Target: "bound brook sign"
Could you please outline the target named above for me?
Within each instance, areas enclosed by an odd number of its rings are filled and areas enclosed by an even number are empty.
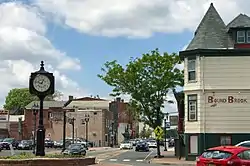
[[[214,96],[208,96],[208,103],[247,103],[247,99],[243,98],[237,98],[233,96],[228,96],[224,98],[218,98]]]

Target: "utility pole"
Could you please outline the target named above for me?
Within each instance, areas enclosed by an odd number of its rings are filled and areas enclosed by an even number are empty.
[[[112,135],[111,136],[112,142],[112,146],[110,147],[114,147],[114,122],[112,122],[112,127],[111,125],[112,132],[111,130]]]
[[[156,116],[156,120],[157,126],[161,125],[160,114],[160,108],[161,108],[158,104],[156,109],[158,109],[156,111],[157,115]],[[160,145],[160,141],[161,140],[157,139],[157,157],[160,158],[161,156]]]
[[[171,128],[170,127],[168,123],[167,124],[168,116],[170,114],[166,113],[165,115],[164,122],[164,135],[165,139],[164,144],[164,151],[168,151],[168,143],[166,139],[167,139],[167,129]]]

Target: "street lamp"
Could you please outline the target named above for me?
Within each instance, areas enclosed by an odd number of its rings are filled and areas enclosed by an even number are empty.
[[[167,148],[167,139],[166,141],[167,137],[167,129],[169,126],[167,124],[168,117],[169,113],[166,113],[164,119],[164,135],[165,139],[164,144],[164,151],[168,151]]]
[[[36,126],[37,119],[37,115],[39,108],[39,107],[38,103],[34,103],[32,107],[34,119],[34,125],[33,140],[33,154],[35,154],[35,153],[36,147],[35,149],[36,143],[36,128],[37,124]]]
[[[86,144],[88,141],[88,124],[90,117],[88,114],[85,114],[85,118],[84,119],[86,123],[86,127],[85,125],[86,129]]]
[[[67,107],[73,100],[73,96],[69,96],[68,101],[64,104],[62,108],[63,112],[63,145],[62,152],[65,151],[66,147],[66,114],[67,110],[64,108]]]
[[[74,132],[75,128],[74,130],[75,122],[76,119],[74,117],[72,118],[68,118],[69,125],[70,123],[72,126],[72,135],[73,143],[74,145],[74,140],[75,140],[74,136]]]

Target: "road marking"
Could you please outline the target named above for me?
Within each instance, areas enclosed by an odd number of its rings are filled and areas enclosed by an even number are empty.
[[[108,161],[117,161],[117,159],[111,159]]]
[[[152,150],[144,159],[144,162],[153,152]]]
[[[144,160],[135,160],[138,162],[142,162]]]
[[[123,161],[127,162],[131,160],[129,159],[124,159]]]

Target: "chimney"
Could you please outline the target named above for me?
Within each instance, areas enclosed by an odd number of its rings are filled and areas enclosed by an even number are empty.
[[[120,102],[121,100],[120,96],[119,98],[118,96],[116,99],[117,102]]]
[[[73,100],[73,96],[70,95],[68,98],[68,100]]]

